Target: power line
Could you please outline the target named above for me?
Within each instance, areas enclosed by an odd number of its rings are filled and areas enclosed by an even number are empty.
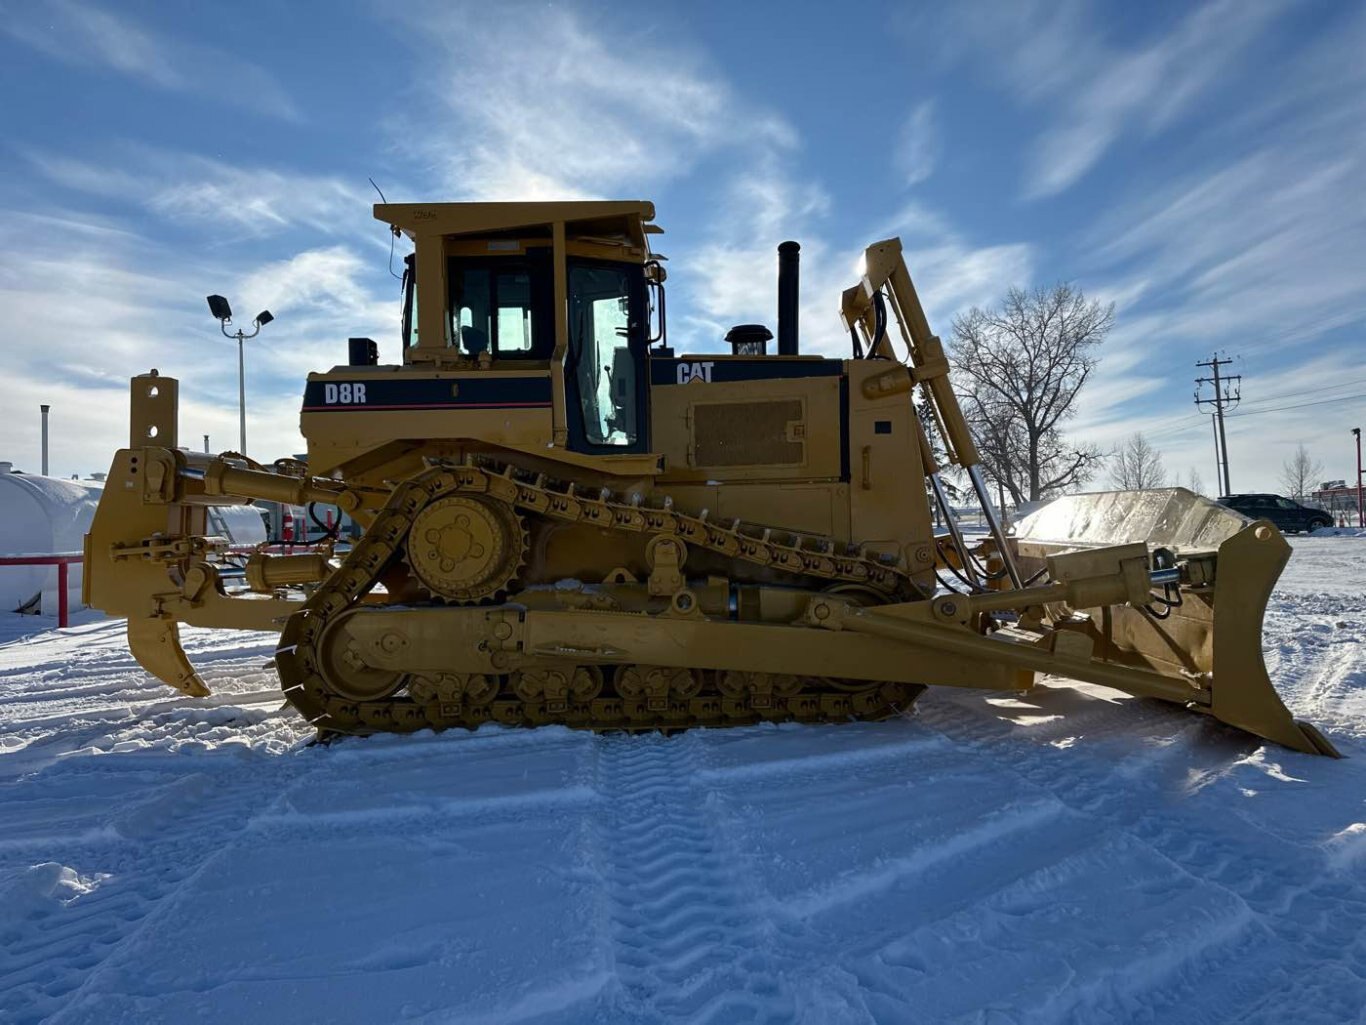
[[[1186,413],[1178,416],[1166,418],[1150,425],[1143,433],[1166,431],[1169,427],[1185,425],[1192,417],[1197,417],[1202,414],[1194,414]]]
[[[1198,427],[1205,414],[1191,413],[1158,421],[1142,431],[1147,439],[1173,438],[1190,433]],[[1366,397],[1366,392],[1312,400],[1308,402],[1277,406],[1256,406],[1234,412],[1226,412],[1226,416],[1232,418],[1282,411],[1337,402],[1345,402]],[[1356,378],[1325,386],[1274,393],[1264,397],[1259,401],[1266,402],[1308,394],[1321,394],[1366,383],[1366,378]],[[1216,449],[1216,464],[1220,461],[1219,450],[1218,425],[1214,426]],[[1220,477],[1218,465],[1216,465],[1216,480]],[[1231,379],[1221,376],[1221,384]],[[1205,399],[1205,403],[1212,403],[1212,399]],[[1203,379],[1207,383],[1212,383],[1210,379]]]
[[[1159,421],[1142,432],[1149,439],[1177,436],[1193,431],[1204,418],[1204,414],[1193,414],[1189,413]],[[1349,401],[1366,396],[1366,394],[1352,394],[1325,398],[1297,404],[1278,406],[1257,406],[1241,409],[1235,413],[1228,413],[1228,417],[1240,417],[1342,401]],[[1265,402],[1307,394],[1319,394],[1366,383],[1366,377],[1317,388],[1303,389],[1282,393],[1273,393],[1260,401]]]
[[[1366,384],[1366,378],[1359,378],[1330,384],[1280,393],[1273,393],[1264,397],[1261,402],[1274,401],[1306,394],[1321,394],[1326,391]]]
[[[1322,384],[1315,388],[1299,388],[1295,391],[1273,392],[1258,399],[1258,403],[1276,402],[1280,399],[1294,399],[1301,395],[1313,395],[1324,396],[1326,392],[1343,390],[1343,388],[1353,388],[1360,384],[1366,384],[1366,377],[1358,377],[1358,379],[1347,381],[1339,381],[1335,384]],[[1253,406],[1253,409],[1262,409],[1263,405]]]
[[[1354,395],[1340,396],[1284,406],[1246,410],[1240,413],[1230,413],[1229,417],[1240,417],[1307,407],[1331,403],[1349,401],[1360,398],[1366,398],[1366,393],[1359,393]]]
[[[1164,427],[1154,430],[1144,430],[1144,436],[1150,438],[1166,437],[1183,434],[1195,429],[1204,418],[1204,414],[1187,414],[1179,423],[1173,422],[1171,426]]]

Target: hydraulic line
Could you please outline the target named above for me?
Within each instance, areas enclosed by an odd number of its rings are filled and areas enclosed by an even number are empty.
[[[936,501],[942,512],[952,540],[963,566],[965,581],[972,590],[981,590],[982,586],[971,558],[968,554],[961,530],[949,501],[945,488],[938,472],[932,472],[929,477]]]
[[[987,520],[991,532],[1013,586],[1018,589],[1025,586],[1013,553],[1007,545],[1004,529],[997,512],[992,505],[987,487],[978,463],[967,467],[969,475]]]

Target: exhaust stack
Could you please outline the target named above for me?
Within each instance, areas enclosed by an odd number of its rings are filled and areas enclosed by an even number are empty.
[[[795,356],[799,353],[798,336],[799,276],[800,244],[794,241],[785,241],[778,246],[779,260],[777,330],[777,350],[779,356]]]

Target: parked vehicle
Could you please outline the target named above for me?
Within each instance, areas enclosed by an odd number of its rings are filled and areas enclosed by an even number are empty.
[[[1272,494],[1241,494],[1219,497],[1218,502],[1253,519],[1268,519],[1283,532],[1311,531],[1320,528],[1333,526],[1332,516],[1322,509],[1304,505],[1290,499]]]

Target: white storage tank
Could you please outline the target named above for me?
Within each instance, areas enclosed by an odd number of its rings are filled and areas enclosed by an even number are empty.
[[[235,547],[255,546],[267,542],[266,522],[261,510],[255,505],[211,507],[208,512],[208,526],[209,533],[227,537]]]
[[[6,472],[0,472],[0,555],[42,555],[80,553],[103,487],[102,482],[58,479],[9,471],[8,464],[0,464]],[[57,566],[0,566],[0,612],[27,611],[56,615]],[[81,564],[73,564],[67,569],[70,608],[79,608],[82,577]]]
[[[0,462],[0,555],[42,555],[81,553],[104,485],[102,480],[70,480],[12,472],[9,464]],[[0,566],[0,612],[18,611],[57,615],[57,566]],[[247,506],[210,507],[209,532],[227,537],[235,547],[252,546],[266,542],[265,522],[259,509]],[[71,610],[81,607],[82,565],[75,562],[68,567],[68,599]]]

